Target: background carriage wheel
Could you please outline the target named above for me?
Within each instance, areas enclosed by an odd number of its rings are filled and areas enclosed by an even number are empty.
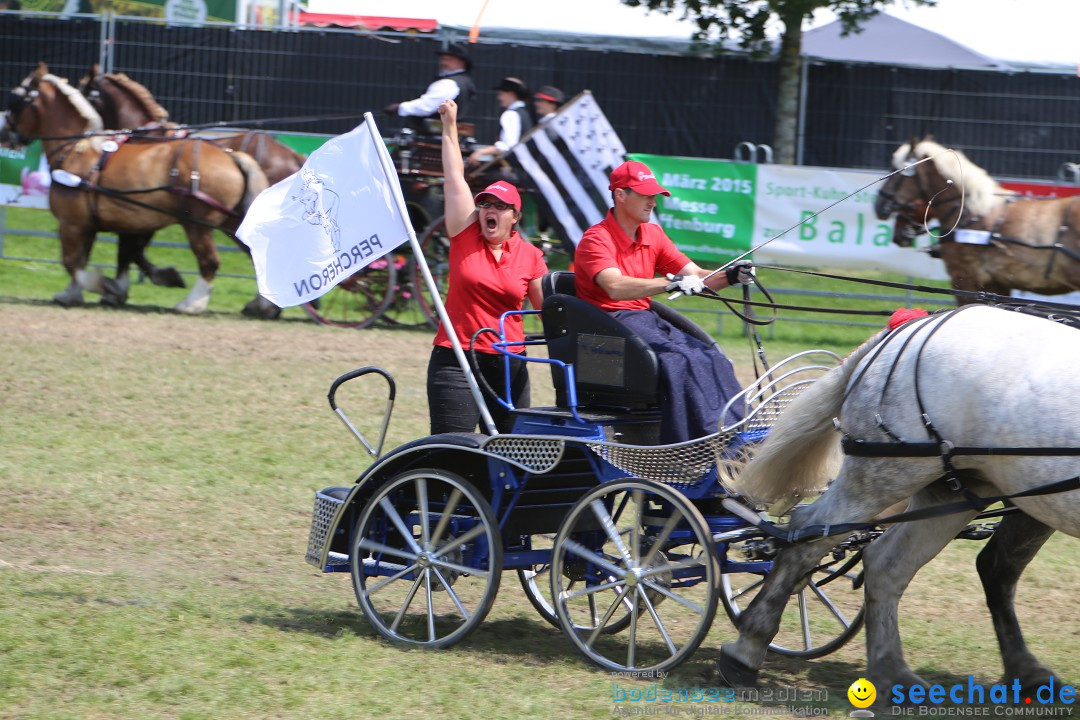
[[[350,556],[353,585],[361,611],[379,634],[398,644],[435,648],[449,647],[469,635],[485,618],[496,596],[502,572],[502,546],[496,519],[488,502],[473,485],[456,474],[438,469],[415,469],[390,478],[366,503],[358,519]]]
[[[419,242],[425,259],[442,298],[445,299],[448,285],[450,239],[445,227],[445,217],[441,216],[432,222],[420,237]],[[418,264],[414,261],[409,264],[411,278],[410,284],[416,305],[431,328],[437,327],[439,319],[435,304],[432,298],[432,294],[425,281]]]
[[[541,617],[554,627],[561,628],[551,597],[551,581],[550,574],[551,566],[550,562],[517,569],[517,576],[527,599]],[[624,608],[607,623],[603,629],[603,633],[616,633],[625,629],[630,623],[629,610],[633,607],[629,601],[624,601]],[[533,549],[546,549],[551,545],[552,536],[533,536]],[[584,586],[584,581],[569,579],[566,582],[566,592],[571,593]],[[590,618],[599,617],[598,608],[594,608]]]
[[[769,647],[769,651],[780,655],[810,659],[825,656],[842,647],[861,629],[864,619],[864,595],[860,576],[862,568],[860,547],[875,535],[854,535],[821,560],[819,564],[797,587],[784,610],[779,630]],[[761,564],[762,572],[743,571],[721,574],[721,600],[730,619],[737,627],[739,616],[757,594],[765,580],[775,552],[762,538],[732,544],[727,547],[727,558],[742,563]]]
[[[397,280],[397,271],[391,255],[378,260],[344,280],[318,299],[302,306],[309,316],[318,323],[331,326],[359,329],[370,327],[394,301],[394,291]]]
[[[676,489],[651,481],[628,479],[601,484],[578,500],[566,516],[555,539],[551,565],[552,596],[560,626],[577,650],[589,661],[611,671],[632,670],[647,673],[674,669],[694,652],[709,632],[718,601],[719,563],[708,526],[698,510]],[[623,611],[629,601],[627,630],[617,634],[603,632]]]

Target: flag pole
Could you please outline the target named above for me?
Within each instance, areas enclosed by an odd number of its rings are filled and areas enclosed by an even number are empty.
[[[397,177],[396,169],[375,124],[372,113],[368,112],[363,115],[377,149],[384,174],[392,188],[395,201],[408,230],[408,238],[415,260],[431,293],[433,301],[441,322],[451,342],[454,353],[463,371],[471,393],[477,405],[483,423],[491,435],[497,435],[498,431],[475,378],[441,298],[440,294],[417,239]]]

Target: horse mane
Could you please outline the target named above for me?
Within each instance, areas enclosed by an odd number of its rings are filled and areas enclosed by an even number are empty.
[[[66,97],[79,114],[86,122],[84,132],[88,134],[99,133],[103,130],[103,121],[100,115],[83,95],[63,78],[50,73],[42,76],[40,80],[50,82],[60,93]],[[100,136],[91,139],[91,143],[98,149],[101,140]]]
[[[1004,196],[1016,194],[1005,189],[988,175],[986,171],[971,162],[961,151],[948,149],[931,140],[925,139],[917,144],[913,152],[917,158],[932,157],[932,161],[939,173],[947,180],[951,180],[956,186],[964,191],[967,210],[976,216],[986,215],[1005,202]]]
[[[101,76],[111,81],[133,96],[139,102],[154,121],[165,123],[169,117],[169,112],[159,104],[146,87],[130,78],[123,73],[112,73]]]

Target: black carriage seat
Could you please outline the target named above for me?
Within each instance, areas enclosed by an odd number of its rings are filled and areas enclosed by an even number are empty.
[[[578,403],[581,407],[600,407],[633,410],[655,409],[659,407],[659,364],[655,353],[642,338],[600,308],[576,297],[573,272],[553,271],[542,277],[542,290],[545,297],[541,313],[549,357],[573,365],[575,369]],[[710,344],[716,343],[708,333],[681,314],[660,303],[653,303],[652,308],[659,315],[684,331]],[[568,406],[563,369],[553,365],[552,372],[556,395],[556,404],[563,408]]]

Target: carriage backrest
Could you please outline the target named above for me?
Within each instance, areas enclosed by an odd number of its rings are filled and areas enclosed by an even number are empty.
[[[579,405],[635,409],[659,407],[659,361],[645,340],[599,307],[576,297],[573,272],[555,271],[542,277],[541,286],[544,297],[542,316],[549,357],[574,365]],[[710,344],[715,342],[710,335],[680,313],[658,303],[652,303],[654,312],[686,332]],[[557,404],[565,407],[567,403],[565,377],[561,368],[553,366],[552,372]]]

